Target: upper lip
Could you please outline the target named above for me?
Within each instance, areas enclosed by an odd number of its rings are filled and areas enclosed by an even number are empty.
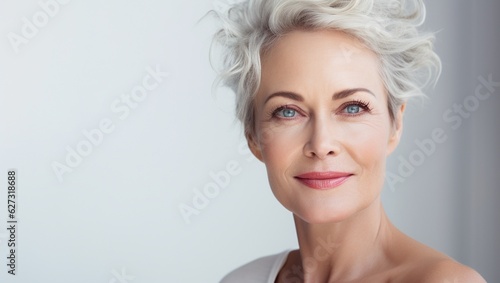
[[[325,179],[333,179],[342,177],[346,177],[354,174],[350,173],[342,172],[329,171],[325,171],[323,172],[309,172],[305,173],[295,176],[295,178],[304,179],[316,179],[320,180]]]

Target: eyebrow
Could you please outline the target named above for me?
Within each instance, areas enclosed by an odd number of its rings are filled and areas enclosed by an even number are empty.
[[[282,97],[289,98],[293,100],[300,101],[300,102],[304,101],[304,98],[300,95],[296,93],[292,92],[284,91],[280,91],[272,94],[267,97],[264,103],[265,104],[271,99],[275,97]]]
[[[332,95],[332,100],[336,100],[345,98],[358,92],[365,92],[375,96],[375,94],[369,90],[365,88],[351,88],[349,89],[345,89],[337,92]],[[285,91],[280,91],[272,94],[267,97],[264,103],[265,104],[271,99],[275,97],[283,97],[302,102],[304,99],[301,95],[293,92]]]
[[[349,96],[355,93],[360,92],[366,92],[374,96],[375,98],[375,94],[369,90],[365,88],[354,88],[350,89],[347,89],[334,93],[332,97],[332,100],[336,100],[344,98]]]

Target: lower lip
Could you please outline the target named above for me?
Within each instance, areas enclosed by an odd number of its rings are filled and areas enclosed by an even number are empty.
[[[309,187],[314,189],[323,190],[329,189],[337,187],[341,185],[346,181],[347,181],[350,176],[346,176],[344,177],[335,178],[329,179],[311,179],[295,178],[299,181]]]

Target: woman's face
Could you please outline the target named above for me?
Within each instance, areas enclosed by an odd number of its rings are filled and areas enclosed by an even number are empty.
[[[288,210],[309,223],[337,222],[344,220],[367,207],[378,198],[384,181],[386,158],[398,144],[401,130],[401,119],[404,105],[395,113],[396,121],[394,128],[389,115],[386,91],[378,71],[378,60],[375,54],[361,45],[359,41],[343,33],[326,31],[294,31],[281,38],[262,57],[262,81],[254,102],[255,110],[255,135],[247,136],[251,150],[266,166],[270,185],[275,196]]]

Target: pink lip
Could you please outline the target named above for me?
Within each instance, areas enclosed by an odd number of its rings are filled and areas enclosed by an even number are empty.
[[[338,172],[328,171],[330,172],[310,172],[295,176],[296,179],[310,188],[317,189],[321,190],[334,188],[344,183],[349,177],[354,175],[350,173]]]

